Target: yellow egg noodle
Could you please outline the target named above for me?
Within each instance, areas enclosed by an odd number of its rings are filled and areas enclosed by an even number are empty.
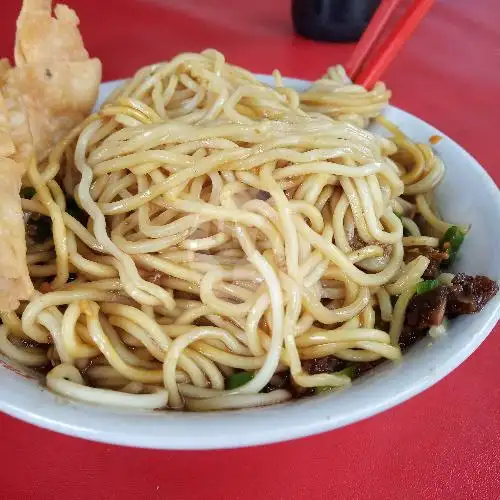
[[[407,263],[403,261],[405,246],[436,246],[449,225],[436,214],[432,193],[444,174],[444,165],[427,144],[414,144],[380,114],[391,95],[381,82],[369,91],[350,82],[341,66],[333,67],[305,93],[286,87],[278,71],[274,72],[275,87],[268,86],[244,69],[228,64],[220,52],[208,51],[181,54],[167,62],[144,67],[112,93],[97,112],[73,123],[60,140],[31,148],[25,163],[24,188],[34,188],[33,196],[21,199],[25,217],[50,218],[51,236],[43,241],[31,240],[27,252],[27,266],[35,291],[21,300],[20,308],[5,307],[1,314],[0,351],[26,367],[52,366],[46,377],[49,389],[78,400],[142,409],[167,408],[197,410],[228,409],[274,404],[293,397],[287,389],[262,392],[276,374],[289,372],[295,386],[305,388],[346,386],[352,381],[345,372],[312,374],[303,369],[304,361],[331,355],[345,361],[368,362],[402,357],[398,342],[407,305],[430,260],[422,255]],[[252,374],[245,383],[230,389],[226,380],[242,369]],[[390,139],[366,130],[371,120],[377,120],[393,135]],[[412,219],[416,210],[425,220],[429,233],[424,236]],[[377,313],[388,326],[385,332],[376,326]],[[27,61],[31,54],[26,46],[22,53]],[[67,205],[76,199],[77,211]]]

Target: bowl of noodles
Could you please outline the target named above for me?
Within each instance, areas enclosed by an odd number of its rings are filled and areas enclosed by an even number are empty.
[[[87,58],[72,11],[58,8],[56,22],[73,37],[72,60],[37,63],[37,53],[23,37],[23,21],[34,15],[46,20],[47,11],[21,12],[15,67],[5,67],[0,99],[0,177],[8,189],[0,222],[11,238],[0,243],[0,253],[6,256],[0,279],[0,410],[27,421],[63,433],[109,443],[164,449],[201,449],[246,446],[286,440],[342,427],[387,409],[419,393],[452,371],[478,347],[498,321],[500,262],[490,257],[500,245],[500,197],[498,189],[478,163],[456,143],[419,119],[389,105],[390,92],[382,82],[368,90],[351,83],[341,66],[332,67],[316,83],[282,78],[279,72],[258,76],[230,64],[215,50],[179,55],[169,61],[145,67],[128,80],[100,84],[100,62]],[[34,73],[38,95],[46,98],[43,121],[30,88]],[[62,110],[64,100],[51,98],[55,91],[79,96]],[[89,83],[81,94],[77,76],[83,63]],[[45,34],[36,47],[48,43]]]

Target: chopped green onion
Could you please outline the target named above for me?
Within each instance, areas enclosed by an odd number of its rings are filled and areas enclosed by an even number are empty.
[[[393,213],[401,220],[403,216],[403,214],[395,211]]]
[[[330,392],[333,388],[332,386],[317,386],[319,387],[315,387],[314,390],[315,394],[318,394],[326,392]]]
[[[451,226],[446,232],[440,241],[440,247],[448,253],[448,259],[444,263],[444,267],[451,266],[455,260],[457,256],[459,250],[465,238],[465,233],[457,226]]]
[[[344,368],[344,369],[334,373],[337,375],[345,375],[352,379],[353,378],[357,375],[356,374],[357,371],[355,366],[351,366]]]
[[[31,199],[36,193],[36,189],[32,187],[25,187],[21,189],[21,198],[27,199]]]
[[[427,280],[417,283],[416,288],[416,294],[419,295],[429,292],[439,286],[439,280],[435,279],[437,280]]]
[[[254,377],[254,373],[242,371],[234,374],[229,377],[227,381],[227,389],[234,389],[244,385],[250,381]]]
[[[339,371],[332,373],[335,375],[341,375],[346,376],[352,379],[356,376],[356,367],[354,366],[349,366]],[[328,392],[335,388],[335,387],[326,385],[328,386],[319,386],[314,388],[315,394],[324,393],[324,392]]]

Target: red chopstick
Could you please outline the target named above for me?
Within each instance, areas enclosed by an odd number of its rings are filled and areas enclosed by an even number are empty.
[[[372,50],[395,10],[402,0],[382,0],[360,40],[357,44],[351,57],[345,66],[346,71],[353,82],[355,75],[359,72],[364,60],[368,57],[370,50]]]
[[[376,51],[375,48],[396,7],[400,4],[402,0],[383,0],[372,19],[346,66],[347,73],[355,83],[371,88],[379,79],[398,53],[404,44],[410,37],[436,0],[413,0],[404,14],[398,21],[391,32]]]

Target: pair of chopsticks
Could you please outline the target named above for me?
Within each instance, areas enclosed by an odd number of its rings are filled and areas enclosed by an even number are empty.
[[[346,71],[352,81],[369,89],[379,80],[383,73],[394,59],[404,44],[410,37],[433,4],[435,0],[412,0],[406,11],[395,24],[394,28],[381,43],[384,30],[393,17],[396,9],[402,2],[402,0],[382,0],[382,1],[357,45],[350,59],[346,65]]]

